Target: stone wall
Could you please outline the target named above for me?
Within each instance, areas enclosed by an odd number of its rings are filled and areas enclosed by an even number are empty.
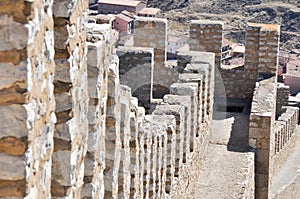
[[[221,65],[221,53],[222,39],[223,23],[218,21],[202,20],[192,20],[190,24],[190,41],[189,43],[191,52],[192,51],[198,51],[211,52],[215,53],[215,64],[217,69],[219,69]]]
[[[236,66],[229,69],[221,65],[221,56],[223,24],[223,22],[204,20],[199,20],[197,21],[192,21],[190,27],[190,50],[195,51],[202,51],[213,52],[216,56],[215,97],[223,99],[225,98],[230,99],[252,99],[256,81],[261,75],[261,79],[277,74],[277,58],[279,47],[279,33],[280,29],[278,25],[266,24],[259,24],[249,23],[247,28],[246,37],[245,66]]]
[[[119,46],[117,50],[117,54],[119,58],[119,68],[121,84],[127,85],[131,88],[133,96],[139,98],[139,105],[148,108],[151,102],[152,96],[153,80],[154,58],[154,53],[153,49],[148,48],[134,47],[123,47]]]
[[[108,93],[108,70],[110,63],[114,58],[110,55],[111,47],[110,41],[103,39],[103,35],[110,33],[110,28],[105,24],[100,25],[90,24],[98,28],[101,32],[95,33],[91,30],[87,32],[87,63],[88,85],[89,102],[88,117],[88,122],[89,126],[88,131],[87,150],[87,154],[85,158],[84,177],[84,186],[81,193],[81,197],[92,197],[93,193],[95,197],[103,198],[105,185],[104,182],[103,172],[105,168],[105,146],[106,119],[107,105],[106,105]]]
[[[230,98],[234,98],[251,99],[253,95],[256,80],[257,81],[277,74],[277,57],[279,50],[279,28],[277,25],[261,24],[257,24],[249,23],[247,29],[246,36],[246,40],[245,65],[235,68],[227,70],[220,70],[221,74],[226,90],[226,95]]]
[[[286,86],[282,84],[278,84],[277,89],[276,107],[276,118],[278,118],[285,110],[281,107],[286,106],[287,106],[289,102],[289,98],[290,90],[289,86]]]
[[[108,92],[108,98],[107,105],[109,105],[106,125],[107,133],[111,130],[111,135],[119,134],[119,138],[115,137],[115,145],[111,145],[110,151],[115,151],[114,162],[107,161],[104,173],[105,189],[105,197],[120,197],[124,198],[135,197],[145,198],[149,197],[176,198],[188,195],[193,195],[197,178],[199,169],[201,168],[201,162],[205,154],[208,142],[209,128],[205,128],[211,121],[208,116],[204,121],[196,118],[202,118],[203,107],[201,104],[204,97],[208,98],[209,84],[202,84],[202,82],[208,82],[208,74],[203,79],[199,78],[208,73],[209,69],[205,65],[211,66],[214,62],[214,55],[207,53],[199,53],[191,60],[200,60],[201,56],[206,57],[206,59],[201,59],[205,66],[199,66],[199,71],[195,71],[188,69],[190,65],[186,64],[186,72],[182,78],[182,82],[172,84],[170,88],[171,94],[165,96],[162,102],[158,103],[152,115],[145,115],[144,109],[137,106],[137,99],[128,100],[131,95],[128,87],[121,86],[118,82],[118,71],[115,69],[111,79],[109,74],[108,89],[113,93]],[[107,149],[106,155],[111,156]],[[131,117],[124,117],[129,114]],[[109,110],[114,110],[111,114]],[[113,137],[110,142],[113,143]],[[128,132],[129,128],[131,133]]]
[[[167,198],[194,197],[196,190],[203,159],[208,152],[208,144],[211,132],[214,99],[215,75],[215,57],[214,53],[193,51],[178,53],[178,67],[168,69],[165,65],[166,29],[168,21],[154,18],[137,18],[135,44],[141,48],[118,49],[119,57],[113,54],[114,34],[109,24],[101,24],[100,19],[87,23],[88,0],[23,1],[16,0],[13,7],[10,1],[3,0],[0,14],[2,26],[0,30],[3,34],[0,47],[1,81],[0,109],[3,121],[0,125],[0,166],[1,170],[0,185],[0,197],[9,198]],[[253,99],[250,129],[250,145],[256,149],[256,193],[259,198],[266,198],[271,174],[269,168],[270,161],[279,162],[269,158],[278,150],[278,132],[274,134],[275,116],[276,79],[274,77],[258,83]],[[136,95],[139,99],[133,97],[132,86],[124,86],[120,74],[126,74],[130,67],[129,63],[133,63],[132,67],[148,66],[143,72],[152,86],[147,86],[147,103],[151,102],[151,88],[155,90],[161,98],[152,107],[154,111],[147,115],[144,107],[139,107],[140,95]],[[272,46],[268,55],[270,59],[264,58],[258,59],[271,65],[257,65],[257,72],[267,76],[275,74],[273,53],[276,46],[277,30],[254,25],[255,34],[263,29],[259,42],[263,45],[268,44]],[[283,125],[279,127],[293,133],[298,114],[296,110],[283,107],[286,111],[279,119]],[[253,195],[251,179],[255,175],[252,168],[247,173],[245,197]],[[219,43],[221,26],[217,23],[218,31],[206,23],[210,33],[217,32],[215,48]],[[132,62],[138,58],[145,62]],[[253,161],[253,157],[249,157],[249,161]]]
[[[14,197],[21,198],[27,196],[30,198],[50,198],[51,172],[54,127],[56,120],[55,113],[55,103],[53,91],[53,83],[55,67],[54,60],[54,33],[52,15],[52,1],[17,1],[1,1],[1,9],[0,13],[1,21],[1,25],[0,32],[2,33],[0,49],[1,80],[0,89],[0,110],[1,114],[0,147],[0,163],[1,167],[0,188],[0,197]]]
[[[137,47],[145,47],[154,49],[154,58],[153,81],[153,98],[162,98],[163,95],[169,93],[169,88],[172,83],[174,83],[174,72],[171,68],[165,67],[167,43],[167,20],[162,18],[142,17],[137,17],[134,24],[134,32],[133,37],[134,43],[133,45]]]
[[[52,167],[52,177],[51,193],[53,197],[63,197],[80,198],[83,184],[84,170],[84,162],[87,151],[88,125],[88,111],[89,107],[88,84],[86,55],[87,51],[86,46],[86,32],[84,27],[86,11],[88,7],[88,2],[79,0],[77,1],[60,1],[56,0],[53,5],[54,34],[55,62],[56,66],[54,84],[54,91],[56,103],[56,109],[55,111],[57,119],[56,128],[54,136],[54,147]]]
[[[275,110],[276,92],[277,90],[276,85],[276,81],[275,77],[261,81],[257,85],[254,94],[251,111],[249,129],[249,145],[255,149],[255,198],[263,198],[267,199],[269,194],[271,174],[269,165],[271,164],[271,155],[274,149],[269,147],[275,142],[275,137],[273,133],[274,129],[275,117]]]
[[[279,116],[278,120],[275,121],[274,131],[275,137],[275,141],[271,147],[274,147],[273,154],[271,154],[272,162],[272,171],[271,171],[273,175],[276,174],[282,165],[287,159],[291,153],[296,143],[297,137],[298,124],[299,114],[299,108],[295,107],[283,107],[284,111],[284,113]]]
[[[276,106],[275,105],[278,88],[276,82],[276,76],[274,77],[260,81],[257,85],[254,94],[250,118],[249,135],[249,145],[255,149],[255,198],[269,198],[270,196],[269,190],[272,178],[280,169],[282,165],[287,159],[295,145],[299,115],[299,108],[295,107],[283,106],[281,108],[283,112],[275,121]],[[284,93],[288,96],[290,93]]]
[[[255,156],[254,158],[255,154],[253,153],[248,153],[247,155],[248,161],[248,165],[252,165],[248,167],[245,172],[246,178],[245,182],[245,187],[246,187],[244,192],[241,198],[245,198],[254,199],[255,193]]]

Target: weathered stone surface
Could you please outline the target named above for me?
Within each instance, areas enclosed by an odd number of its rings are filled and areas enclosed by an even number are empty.
[[[72,109],[72,98],[70,93],[64,92],[62,93],[60,93],[55,95],[56,102],[57,106],[56,104],[56,110],[54,111],[58,112],[61,112]]]
[[[0,15],[0,34],[2,35],[0,41],[1,45],[0,46],[0,51],[8,51],[14,49],[22,49],[26,47],[28,39],[28,30],[25,26],[24,24],[18,23],[14,21],[12,17],[6,15],[2,15],[1,17]]]
[[[14,65],[10,63],[1,63],[0,66],[0,73],[1,71],[0,79],[1,77],[0,86],[0,90],[4,88],[8,88],[12,86],[17,83],[19,83],[19,84],[23,82],[24,86],[23,87],[27,86],[26,85],[27,75],[27,67],[25,62],[22,62],[18,65]]]
[[[0,126],[0,197],[25,198],[179,198],[185,197],[195,198],[195,186],[198,182],[204,157],[212,151],[207,150],[212,122],[215,83],[224,83],[226,97],[235,97],[251,99],[254,93],[251,116],[249,145],[256,148],[256,174],[257,196],[266,197],[272,174],[278,172],[271,167],[280,167],[294,142],[299,114],[297,110],[281,107],[280,100],[287,100],[287,90],[277,91],[275,78],[259,82],[259,90],[253,92],[257,77],[269,78],[268,75],[276,75],[279,28],[272,26],[250,24],[247,28],[246,66],[231,70],[220,70],[220,78],[215,80],[215,66],[219,67],[223,24],[218,22],[206,21],[191,21],[190,35],[192,51],[178,53],[178,64],[165,66],[167,39],[167,20],[155,18],[137,18],[135,26],[134,44],[140,47],[121,47],[117,53],[121,62],[113,53],[114,42],[119,34],[110,28],[112,20],[102,16],[87,17],[88,0],[49,0],[41,1],[1,0],[0,5],[0,32],[3,36],[0,40],[0,111],[2,122]],[[251,178],[255,175],[252,157],[245,173],[245,190],[241,197],[253,198]],[[133,72],[126,82],[132,89],[133,95],[147,102],[142,104],[151,115],[145,116],[145,109],[138,106],[137,99],[132,99],[129,88],[120,84],[119,74],[125,75]],[[275,123],[275,99],[280,95],[278,106],[284,112]],[[199,52],[200,49],[216,53]],[[136,70],[139,66],[142,70]]]
[[[56,66],[55,69],[55,80],[57,80],[63,82],[71,82],[70,75],[70,64],[67,59],[55,59]]]
[[[13,180],[15,181],[0,180],[0,197],[7,198],[22,198],[24,197],[26,192],[25,188],[26,184],[25,180]]]
[[[24,158],[23,156],[19,157],[12,156],[4,153],[0,152],[0,163],[1,161],[0,168],[1,174],[0,179],[3,180],[13,180],[11,181],[17,180],[21,180],[25,178],[25,163]]]
[[[71,15],[75,5],[76,5],[77,2],[76,1],[68,0],[64,0],[62,1],[54,1],[53,8],[53,15],[56,17],[60,17],[67,18]]]
[[[26,111],[24,107],[19,105],[12,105],[8,106],[0,106],[0,108],[1,120],[4,121],[0,123],[0,137],[15,136],[13,137],[19,138],[26,137],[28,134],[26,127],[26,119],[27,115]]]
[[[0,139],[0,152],[7,153],[5,154],[17,156],[22,155],[24,155],[26,147],[26,143],[20,139],[10,136],[6,137],[4,137]]]
[[[20,0],[14,0],[13,4],[12,1],[8,0],[4,0],[2,1],[1,2],[1,10],[0,15],[12,15],[14,20],[18,22],[25,23],[29,22],[28,21],[27,16],[29,16],[31,13],[31,3],[29,2],[24,3],[24,1]]]
[[[130,87],[135,98],[136,96],[139,100],[139,104],[144,107],[148,107],[152,98],[153,79],[154,61],[154,53],[153,49],[149,48],[133,47],[118,47],[117,54],[119,58],[119,65],[120,79],[121,83]]]
[[[171,73],[174,71],[165,67],[166,56],[167,40],[167,20],[165,19],[149,17],[138,17],[135,21],[134,25],[135,33],[133,39],[134,46],[152,48],[154,49],[154,61],[155,65],[153,69],[153,95],[157,98],[156,96],[161,96],[167,93],[169,88],[170,83],[167,81],[167,85],[165,80],[169,80],[169,78],[163,78],[162,73]]]
[[[65,186],[70,186],[71,184],[71,176],[70,174],[72,169],[70,164],[71,152],[72,151],[56,151],[58,152],[54,152],[52,158],[52,179],[59,183],[60,185]]]

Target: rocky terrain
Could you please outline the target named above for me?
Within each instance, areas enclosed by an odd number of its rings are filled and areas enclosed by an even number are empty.
[[[173,31],[178,30],[177,34],[187,34],[187,29],[185,25],[192,19],[207,19],[220,20],[224,21],[226,36],[238,42],[243,43],[244,41],[245,34],[244,30],[247,22],[266,23],[276,23],[281,24],[281,33],[282,49],[300,48],[300,1],[294,0],[269,1],[265,0],[254,0],[250,1],[246,0],[167,0],[163,1],[159,0],[149,0],[148,3],[151,6],[161,8],[163,11],[163,16],[171,20],[170,27]]]

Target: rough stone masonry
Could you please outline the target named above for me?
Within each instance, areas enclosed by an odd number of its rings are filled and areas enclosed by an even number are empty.
[[[178,53],[178,65],[173,68],[165,68],[167,24],[167,19],[147,18],[138,18],[135,24],[137,30],[134,39],[135,47],[118,48],[114,54],[114,32],[109,24],[103,20],[89,21],[87,0],[1,0],[0,5],[0,30],[2,34],[0,46],[0,111],[1,115],[0,130],[0,198],[7,198],[186,198],[195,198],[196,185],[199,179],[202,162],[208,152],[213,114],[215,79],[215,70],[220,68],[219,45],[223,27],[221,22],[203,21],[191,22],[191,36],[194,40],[207,41],[213,38],[214,42],[204,42],[202,47],[212,45],[203,52],[195,46],[190,51]],[[278,29],[260,24],[248,24],[248,47],[257,49],[256,55],[248,54],[255,60],[254,65],[246,65],[245,68],[253,67],[254,75],[248,78],[251,92],[244,94],[232,89],[238,82],[226,87],[226,92],[229,96],[249,98],[253,96],[251,113],[249,145],[255,149],[256,158],[255,167],[255,198],[269,198],[269,189],[272,183],[272,177],[276,174],[295,144],[300,109],[286,106],[287,90],[277,86],[276,78],[277,62],[275,54],[278,50]],[[133,83],[123,78],[127,71],[143,68],[133,75],[147,77],[147,83],[135,88]],[[292,185],[281,191],[280,198],[289,197]],[[248,190],[254,190],[254,183],[249,180],[246,184]],[[139,37],[149,34],[150,39],[142,42]],[[262,77],[264,81],[256,82],[258,76]],[[267,101],[261,100],[267,91]],[[248,192],[249,198],[254,198],[254,193]],[[274,101],[278,101],[277,108]]]

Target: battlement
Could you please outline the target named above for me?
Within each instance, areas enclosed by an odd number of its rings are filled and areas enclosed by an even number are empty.
[[[5,8],[0,14],[3,19],[3,28],[10,33],[1,39],[0,50],[1,79],[0,84],[0,111],[2,118],[0,125],[0,163],[1,167],[0,184],[0,197],[34,198],[197,198],[195,192],[205,156],[209,153],[208,146],[211,139],[215,99],[247,99],[251,103],[249,145],[255,149],[255,172],[251,169],[247,170],[244,195],[254,196],[254,175],[256,175],[255,188],[256,195],[260,198],[268,198],[268,191],[272,176],[283,163],[293,145],[296,134],[299,109],[285,106],[289,89],[278,87],[276,79],[279,32],[279,25],[248,24],[246,43],[247,48],[244,67],[237,69],[224,69],[221,65],[221,48],[224,23],[204,20],[190,22],[190,51],[177,52],[177,63],[173,65],[166,65],[167,19],[136,17],[132,47],[125,46],[114,48],[117,35],[111,28],[111,19],[103,19],[99,17],[87,17],[88,1],[81,0],[65,1],[36,1],[31,2],[16,1],[15,7],[9,1],[4,1]],[[224,93],[219,92],[219,84],[223,84]],[[254,168],[253,162],[248,168]]]

